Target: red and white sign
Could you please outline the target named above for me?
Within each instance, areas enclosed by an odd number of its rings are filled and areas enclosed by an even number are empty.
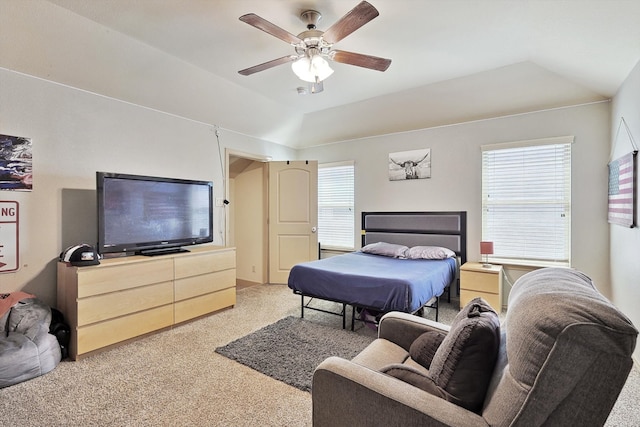
[[[18,248],[19,238],[18,234],[19,226],[19,205],[17,201],[0,201],[0,273],[5,272],[9,272],[18,270],[19,260],[19,253]]]

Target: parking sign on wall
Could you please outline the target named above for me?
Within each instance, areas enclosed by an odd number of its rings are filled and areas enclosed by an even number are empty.
[[[18,259],[19,255],[18,247],[19,213],[19,205],[17,201],[0,201],[0,273],[5,272],[17,271],[19,263]]]

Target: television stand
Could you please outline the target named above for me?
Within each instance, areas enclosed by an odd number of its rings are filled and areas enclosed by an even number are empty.
[[[236,248],[213,246],[193,246],[189,253],[154,257],[133,256],[100,260],[100,265],[84,266],[72,266],[60,260],[57,264],[57,308],[63,313],[70,327],[69,357],[74,360],[119,344],[231,307],[236,305]]]
[[[173,247],[171,248],[164,248],[152,249],[144,250],[140,251],[140,255],[147,256],[154,256],[172,254],[190,252],[190,251],[184,248],[180,247]]]

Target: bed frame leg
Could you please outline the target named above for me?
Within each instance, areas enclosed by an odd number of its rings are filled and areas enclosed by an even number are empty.
[[[356,307],[354,306],[352,306],[351,319],[351,331],[354,331],[354,327],[355,317]]]
[[[437,297],[436,300],[436,307],[435,321],[438,322],[439,316],[439,303],[440,297]]]
[[[346,329],[346,315],[347,315],[346,311],[347,307],[346,303],[342,303],[343,308],[342,309],[342,325],[343,329]]]
[[[304,295],[301,295],[301,318],[304,318]]]

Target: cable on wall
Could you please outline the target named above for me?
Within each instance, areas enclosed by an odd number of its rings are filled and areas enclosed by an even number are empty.
[[[225,235],[227,218],[226,217],[227,213],[226,206],[230,203],[226,198],[226,176],[224,164],[222,157],[222,153],[220,141],[220,129],[218,125],[214,125],[213,129],[216,139],[219,157],[221,173],[222,175],[222,190],[225,197],[223,200],[223,205],[221,206],[222,214],[220,218],[218,226],[220,238],[223,247],[226,245],[225,239]]]

